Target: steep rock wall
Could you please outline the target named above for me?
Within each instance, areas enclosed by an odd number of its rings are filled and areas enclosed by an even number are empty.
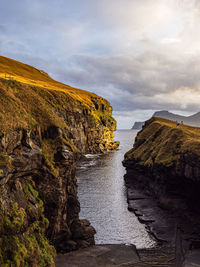
[[[8,266],[54,266],[55,249],[61,253],[94,244],[94,229],[87,220],[79,220],[80,205],[77,196],[77,187],[75,174],[76,162],[81,153],[94,153],[108,151],[117,148],[119,144],[113,141],[113,133],[116,128],[116,123],[112,116],[112,108],[106,100],[96,95],[60,84],[46,76],[39,76],[39,81],[44,80],[45,84],[41,85],[38,81],[28,80],[24,83],[14,80],[0,79],[0,266]],[[38,71],[29,66],[22,65],[26,70],[30,68],[31,78],[33,77],[32,73],[43,75]],[[21,63],[16,63],[20,71]],[[28,75],[23,77],[23,81]]]
[[[200,192],[200,128],[197,128],[184,125],[179,125],[169,120],[158,118],[153,118],[146,122],[144,127],[137,135],[133,148],[125,154],[125,157],[123,163],[126,168],[126,179],[133,182],[145,190],[148,190],[155,195],[162,207],[184,214],[192,220],[200,215],[199,208],[200,200],[199,196]],[[192,212],[194,216],[190,216]]]

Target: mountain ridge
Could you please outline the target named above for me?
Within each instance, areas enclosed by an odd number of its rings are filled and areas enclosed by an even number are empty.
[[[200,112],[195,113],[195,114],[187,116],[176,114],[173,113],[166,110],[160,110],[162,111],[157,111],[151,116],[154,117],[158,117],[174,121],[176,121],[179,123],[183,122],[185,124],[190,125],[188,126],[200,127]],[[133,129],[142,129],[143,124],[144,126],[145,121],[143,122],[135,122],[132,128]]]

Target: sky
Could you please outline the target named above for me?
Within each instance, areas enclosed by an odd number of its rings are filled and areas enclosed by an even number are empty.
[[[118,129],[131,128],[135,121],[147,120],[156,110],[167,110],[181,114],[188,115],[200,111],[200,0],[194,0],[72,0],[8,0],[10,1],[0,0],[1,5],[0,12],[0,55],[12,58],[46,71],[55,79],[75,87],[91,91],[107,99],[113,107],[113,114],[118,123]]]

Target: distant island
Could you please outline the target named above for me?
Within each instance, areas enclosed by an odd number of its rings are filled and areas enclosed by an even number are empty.
[[[200,112],[194,114],[190,116],[186,116],[175,114],[165,110],[161,111],[157,111],[151,116],[154,117],[158,117],[170,120],[180,122],[178,123],[182,122],[185,124],[192,126],[200,127]],[[132,128],[130,129],[135,129],[139,130],[142,129],[143,124],[144,126],[145,121],[141,122],[135,122]]]

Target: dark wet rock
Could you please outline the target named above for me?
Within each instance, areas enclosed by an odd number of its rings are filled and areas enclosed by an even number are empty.
[[[83,249],[76,252],[72,252],[68,254],[64,255],[58,255],[56,261],[56,267],[67,267],[71,266],[78,267],[82,266],[95,267],[100,267],[123,266],[135,266],[140,260],[137,252],[135,246],[131,245],[132,246],[120,245],[97,245],[99,246],[94,246],[90,248]]]
[[[140,263],[139,263],[133,267],[150,267],[148,266],[155,267],[175,267],[179,267],[176,263],[176,259],[175,257],[174,250],[170,248],[163,248],[165,249],[159,248],[155,248],[151,249],[140,249],[138,250],[138,254],[140,258]]]
[[[94,244],[94,235],[96,232],[94,228],[90,225],[89,221],[85,220],[76,220],[78,221],[74,221],[71,226],[72,236],[74,240],[92,240],[91,244]]]
[[[199,136],[193,133],[200,130],[198,128],[194,129],[188,126],[182,125],[178,129],[175,123],[158,118],[154,118],[146,122],[141,132],[138,133],[133,149],[126,153],[123,163],[126,168],[125,182],[127,187],[128,209],[134,212],[140,222],[145,223],[150,234],[158,241],[158,245],[162,247],[171,249],[175,253],[176,259],[176,266],[193,266],[192,259],[189,255],[194,255],[198,254],[192,244],[195,244],[195,240],[198,240],[200,235],[200,225],[199,227],[200,213],[199,209],[200,201],[200,178],[199,174],[200,167],[199,140]],[[194,256],[195,260],[195,264],[200,264],[200,257]],[[187,261],[183,263],[185,257],[189,260],[189,264]]]
[[[83,249],[63,255],[58,255],[56,261],[56,267],[79,267],[83,266],[94,267],[107,267],[118,266],[141,267],[164,267],[177,267],[175,257],[174,250],[169,249],[161,249],[157,248],[153,249],[141,249],[137,250],[135,246],[131,245],[99,245],[84,249]]]
[[[92,245],[91,244],[95,245],[94,244],[94,242],[92,239],[93,242],[90,241],[90,238],[88,241],[84,240],[76,240],[77,243],[79,248],[86,248]]]
[[[132,192],[131,197],[131,198],[128,202],[128,210],[133,211],[136,216],[137,216],[139,221],[147,225],[148,232],[151,234],[154,239],[158,241],[158,243],[162,244],[162,243],[166,245],[167,241],[169,246],[174,243],[176,231],[177,221],[174,215],[168,211],[163,210],[160,206],[159,208],[157,201],[153,197],[148,196],[147,194],[146,199],[144,194],[140,193],[139,188],[138,191],[134,188],[134,184],[131,190],[131,187],[127,188],[127,191],[130,191],[135,192],[136,196],[141,195],[143,196],[143,199],[137,199],[139,198],[134,199],[133,194]]]
[[[185,256],[185,258],[183,263],[183,267],[200,267],[200,249],[197,250],[196,248],[195,250],[189,251]]]
[[[72,251],[77,250],[78,246],[79,247],[77,243],[78,242],[76,242],[73,240],[67,240],[65,237],[59,244],[57,247],[58,251],[60,251],[60,253],[63,253],[67,251]],[[89,244],[88,245],[89,247]]]
[[[116,128],[116,122],[112,117],[112,109],[109,103],[104,99],[86,92],[89,101],[86,106],[82,100],[77,100],[77,94],[75,98],[61,90],[49,90],[48,88],[34,87],[13,81],[11,86],[9,81],[0,78],[0,91],[1,95],[0,114],[8,106],[3,103],[9,104],[8,112],[9,118],[7,122],[4,115],[0,117],[0,235],[0,266],[8,265],[17,266],[54,266],[55,249],[59,252],[65,252],[93,245],[95,231],[88,221],[79,220],[80,205],[77,195],[77,185],[75,173],[77,161],[82,153],[103,153],[117,148],[120,144],[113,141],[114,132]],[[12,94],[14,101],[8,96]],[[94,107],[97,103],[98,110]],[[29,102],[24,103],[25,99]]]

